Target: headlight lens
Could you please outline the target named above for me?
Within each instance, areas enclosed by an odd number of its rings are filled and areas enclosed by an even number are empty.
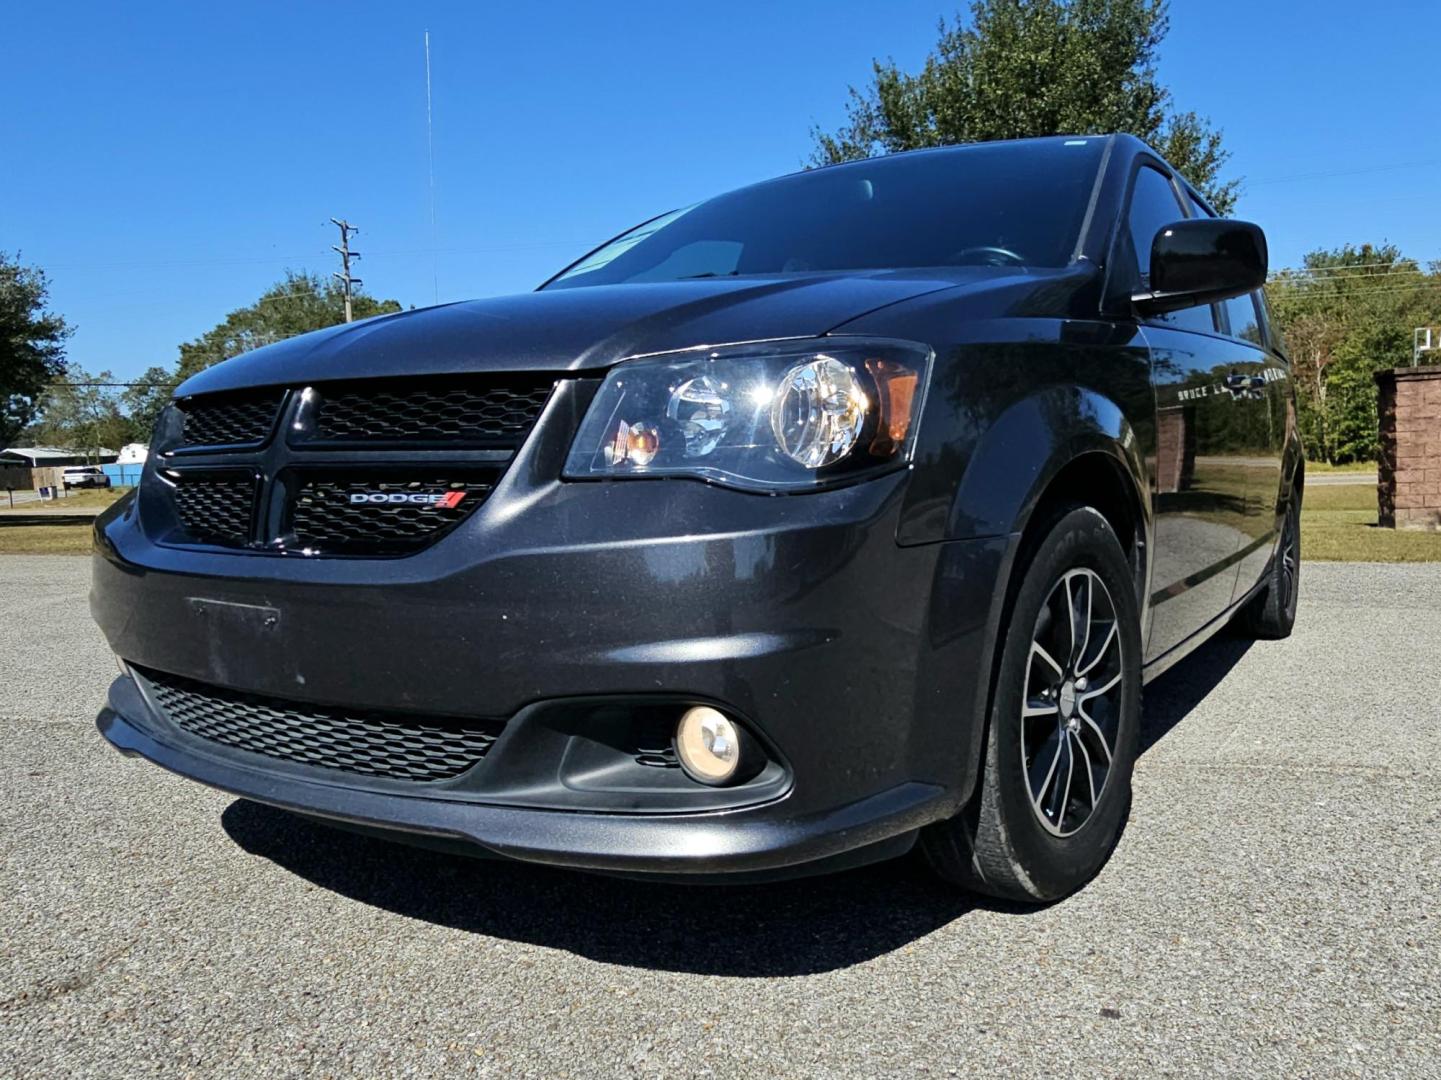
[[[564,468],[567,478],[690,476],[755,490],[801,490],[909,460],[931,357],[929,348],[911,343],[841,337],[695,350],[629,361],[612,369],[591,405]]]

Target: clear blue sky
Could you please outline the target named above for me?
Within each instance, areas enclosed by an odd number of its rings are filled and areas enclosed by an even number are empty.
[[[841,122],[847,84],[865,82],[875,55],[917,68],[955,0],[729,0],[723,3],[535,3],[11,3],[0,44],[0,246],[49,271],[54,305],[80,328],[69,350],[74,363],[126,377],[175,360],[177,343],[197,336],[293,268],[331,272],[332,214],[361,225],[359,272],[372,293],[418,306],[440,301],[526,290],[594,243],[658,211],[801,166],[810,149],[809,127]],[[1420,260],[1441,259],[1441,92],[1432,73],[1441,37],[1441,2],[1175,0],[1160,69],[1181,107],[1200,111],[1225,131],[1233,173],[1247,178],[1238,212],[1268,229],[1274,266],[1293,265],[1310,248],[1386,239]],[[428,196],[422,30],[432,33],[438,243],[432,242]]]

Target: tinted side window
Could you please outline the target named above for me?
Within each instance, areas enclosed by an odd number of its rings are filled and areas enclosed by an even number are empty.
[[[1137,276],[1143,289],[1149,287],[1150,255],[1152,241],[1162,228],[1184,218],[1184,213],[1168,178],[1156,169],[1142,166],[1135,178],[1128,213],[1128,230],[1136,264]],[[1161,315],[1157,320],[1182,329],[1215,332],[1214,314],[1209,304]]]
[[[1262,346],[1263,341],[1254,294],[1245,294],[1226,301],[1222,306],[1228,320],[1230,335]]]
[[[1286,353],[1285,343],[1271,313],[1266,295],[1263,291],[1257,295],[1264,337],[1270,348],[1285,357]]]

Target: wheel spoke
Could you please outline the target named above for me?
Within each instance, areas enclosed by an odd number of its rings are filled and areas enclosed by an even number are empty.
[[[1097,801],[1097,793],[1093,768],[1090,755],[1086,748],[1084,741],[1078,733],[1073,736],[1076,748],[1080,750],[1088,784],[1091,808],[1094,809]]]
[[[1061,729],[1058,725],[1042,744],[1037,753],[1028,772],[1033,802],[1039,808],[1055,774],[1061,755],[1062,746]],[[1040,762],[1044,756],[1043,751],[1052,743],[1055,747],[1048,766],[1038,782],[1036,778]]]
[[[1061,582],[1066,598],[1067,620],[1069,639],[1067,647],[1067,666],[1074,669],[1080,657],[1080,643],[1081,637],[1078,625],[1078,615],[1075,596],[1074,574],[1068,574]]]
[[[1078,707],[1077,714],[1081,719],[1094,734],[1099,745],[1105,756],[1105,764],[1109,768],[1112,758],[1111,749],[1103,732],[1094,719],[1082,708]]]
[[[1064,814],[1068,803],[1074,767],[1074,756],[1071,750],[1071,739],[1067,737],[1062,739],[1060,744],[1065,753],[1066,761],[1064,785],[1058,780],[1053,789],[1050,812],[1054,819],[1054,825],[1057,830],[1064,830]]]
[[[1118,623],[1113,620],[1105,638],[1096,654],[1077,671],[1077,675],[1086,675],[1099,664],[1109,650],[1112,643],[1118,639]]]
[[[1028,704],[1023,707],[1022,714],[1023,718],[1028,719],[1040,717],[1054,717],[1058,715],[1058,706],[1053,703],[1042,706]]]
[[[1085,613],[1083,622],[1084,634],[1081,644],[1072,661],[1073,667],[1079,665],[1083,659],[1089,647],[1091,622],[1093,610],[1094,590],[1094,581],[1091,575],[1087,574],[1083,576],[1086,598]]]
[[[1089,690],[1079,696],[1079,702],[1085,702],[1091,700],[1108,692],[1120,683],[1122,677],[1122,673],[1118,671],[1107,683],[1100,687]]]
[[[1031,648],[1031,656],[1040,658],[1053,669],[1057,677],[1060,678],[1064,676],[1064,671],[1061,666],[1039,642],[1033,640]]]

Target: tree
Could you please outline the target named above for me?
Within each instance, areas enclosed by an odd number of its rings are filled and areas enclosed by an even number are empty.
[[[121,408],[129,420],[131,432],[129,441],[148,443],[156,422],[161,412],[168,404],[175,388],[180,380],[176,373],[161,367],[153,366],[140,375],[120,396]]]
[[[38,403],[48,385],[64,372],[64,343],[74,331],[62,317],[47,310],[48,282],[42,270],[21,265],[17,256],[13,259],[0,252],[0,448],[11,444],[36,415]]]
[[[1128,132],[1148,141],[1225,215],[1235,203],[1238,181],[1219,178],[1229,153],[1221,147],[1221,134],[1194,112],[1174,112],[1170,92],[1157,81],[1155,54],[1169,27],[1166,0],[973,0],[968,24],[959,17],[953,26],[941,20],[937,45],[918,74],[902,73],[892,60],[874,62],[873,83],[863,91],[851,86],[847,123],[833,135],[814,128],[813,164],[821,165],[930,146],[1046,135]]]
[[[1299,269],[1280,272],[1266,288],[1275,320],[1286,340],[1297,388],[1301,429],[1309,456],[1330,462],[1373,459],[1377,449],[1376,370],[1407,365],[1412,361],[1412,331],[1417,327],[1441,324],[1441,267],[1423,268],[1392,245],[1362,245],[1310,252]]]
[[[92,375],[72,365],[49,385],[39,403],[39,420],[27,430],[27,436],[38,445],[50,445],[78,451],[97,462],[101,448],[115,450],[132,440],[132,424],[122,411],[120,400],[111,386],[116,380],[111,372],[105,371]]]
[[[344,321],[344,293],[339,283],[316,274],[288,272],[284,279],[267,290],[255,304],[231,312],[224,321],[197,339],[181,345],[176,382],[180,381],[212,365],[254,349],[303,333],[336,325]],[[356,293],[351,301],[355,318],[362,318],[401,311],[401,305],[395,300],[379,300],[364,293]]]

